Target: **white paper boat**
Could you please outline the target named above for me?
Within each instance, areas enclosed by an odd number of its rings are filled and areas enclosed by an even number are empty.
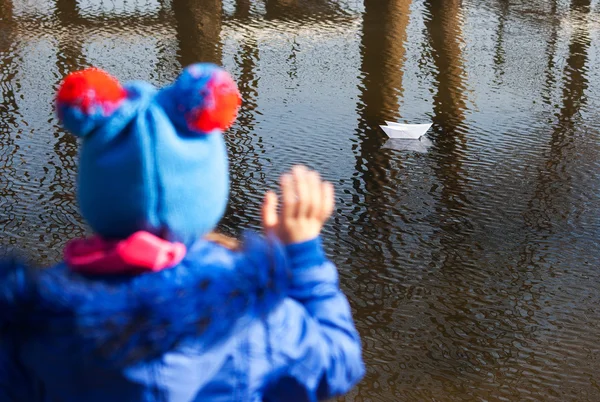
[[[387,126],[380,126],[385,133],[391,138],[406,139],[418,139],[424,135],[428,131],[432,124],[406,124],[390,122],[386,121]]]

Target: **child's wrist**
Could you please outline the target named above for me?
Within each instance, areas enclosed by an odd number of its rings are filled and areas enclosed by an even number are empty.
[[[294,225],[293,229],[289,230],[284,229],[280,231],[280,236],[283,243],[287,245],[304,243],[313,240],[319,236],[321,232],[322,225],[317,226],[319,227],[305,228],[301,227],[301,225]]]
[[[285,245],[285,249],[288,257],[291,263],[292,269],[300,269],[323,264],[323,263],[327,261],[320,236],[316,236],[311,239],[300,242],[297,242]]]

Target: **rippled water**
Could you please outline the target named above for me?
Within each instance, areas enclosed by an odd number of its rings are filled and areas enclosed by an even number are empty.
[[[328,250],[340,269],[342,285],[349,295],[364,342],[368,376],[344,401],[528,401],[600,401],[600,253],[596,244],[600,234],[600,1],[585,0],[345,0],[150,0],[144,1],[0,0],[0,244],[19,247],[45,265],[58,260],[66,240],[86,233],[73,196],[77,143],[59,128],[52,107],[53,93],[65,73],[90,64],[105,68],[123,80],[144,79],[161,86],[173,80],[182,66],[198,60],[218,62],[235,74],[245,98],[241,117],[227,136],[232,167],[233,195],[222,229],[237,235],[243,227],[258,227],[258,211],[262,194],[285,168],[300,161],[317,168],[337,186],[338,210],[326,231]],[[407,150],[388,142],[378,126],[385,120],[433,123],[428,150]]]

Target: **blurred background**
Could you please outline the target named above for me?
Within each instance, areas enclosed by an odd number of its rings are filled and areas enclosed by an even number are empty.
[[[88,233],[79,214],[74,194],[77,154],[76,139],[62,131],[54,115],[53,98],[57,86],[68,72],[95,64],[123,80],[142,79],[161,87],[170,83],[184,66],[197,61],[217,62],[233,73],[245,98],[239,119],[226,135],[231,163],[232,189],[230,207],[220,229],[238,237],[244,228],[259,228],[259,209],[264,190],[275,187],[278,175],[294,163],[307,163],[337,186],[337,210],[325,233],[327,251],[340,270],[342,287],[348,294],[363,341],[368,375],[343,401],[600,401],[600,252],[596,243],[600,233],[600,119],[600,0],[161,0],[0,0],[0,247],[17,247],[43,266],[59,261],[65,241]],[[433,122],[427,150],[405,150],[390,142],[377,126],[387,120],[412,123]]]

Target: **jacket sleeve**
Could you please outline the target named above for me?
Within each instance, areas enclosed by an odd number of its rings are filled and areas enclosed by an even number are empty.
[[[363,377],[365,371],[362,356],[360,339],[354,325],[348,301],[339,287],[336,267],[325,257],[320,238],[306,242],[292,245],[286,248],[292,271],[292,275],[288,294],[290,298],[270,318],[270,336],[272,348],[272,357],[276,373],[267,388],[265,395],[265,401],[310,401],[326,399],[346,393]]]

